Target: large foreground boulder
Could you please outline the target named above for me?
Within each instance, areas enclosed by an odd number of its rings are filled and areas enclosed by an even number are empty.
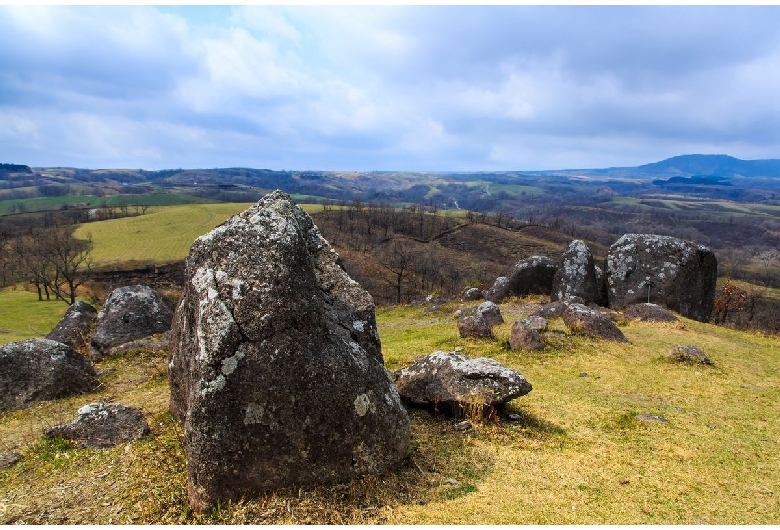
[[[89,336],[98,314],[97,310],[88,303],[81,301],[77,301],[69,307],[61,320],[45,338],[63,343],[77,350],[84,348],[89,344]]]
[[[78,411],[77,419],[67,424],[54,426],[46,431],[46,435],[50,437],[58,436],[70,440],[87,447],[105,448],[122,443],[132,442],[149,433],[149,425],[141,410],[121,404],[107,404],[100,402],[83,406]]]
[[[595,263],[589,247],[582,240],[573,240],[561,257],[553,279],[551,293],[551,301],[562,300],[574,297],[580,297],[587,303],[598,303],[600,299],[600,291],[596,274]]]
[[[200,512],[223,500],[240,498],[244,493],[294,485],[332,482],[389,469],[404,460],[410,449],[410,422],[393,383],[383,364],[372,298],[338,265],[340,260],[309,217],[289,196],[277,190],[194,242],[187,259],[185,288],[176,310],[171,333],[169,362],[172,412],[183,424],[189,495],[192,508]]]
[[[689,318],[704,322],[709,320],[713,307],[717,275],[717,261],[712,251],[706,247],[668,236],[641,234],[626,234],[611,246],[606,259],[606,280],[610,307],[618,309],[626,306],[648,301],[656,303]]]
[[[93,347],[93,359],[98,360],[108,353],[111,347],[166,331],[170,328],[173,313],[158,292],[150,287],[142,285],[134,285],[115,289],[109,295],[102,310],[98,315],[97,326],[92,336],[91,343]]]
[[[25,408],[37,402],[61,398],[95,390],[99,385],[95,370],[85,358],[69,346],[62,343],[46,339],[31,339],[0,346],[0,410]]]
[[[455,412],[471,408],[494,407],[526,394],[532,390],[531,384],[519,373],[490,358],[481,358],[471,359],[454,352],[437,351],[409,366],[395,371],[393,375],[399,392],[404,399],[413,404],[446,407]]]

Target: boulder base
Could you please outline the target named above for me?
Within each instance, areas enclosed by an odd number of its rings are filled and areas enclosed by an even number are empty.
[[[319,232],[312,219],[285,194],[277,190],[193,243],[186,264],[186,284],[173,321],[169,357],[172,413],[183,422],[190,504],[198,512],[223,500],[236,499],[246,493],[296,485],[335,482],[370,473],[380,473],[402,462],[410,450],[410,424],[399,396],[383,364],[372,298],[339,266],[339,258]]]

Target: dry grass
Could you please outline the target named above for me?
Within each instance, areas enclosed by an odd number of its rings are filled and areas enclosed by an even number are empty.
[[[508,405],[520,420],[478,424],[464,433],[452,429],[455,420],[411,408],[413,450],[410,458],[396,471],[339,485],[298,488],[251,496],[199,516],[187,508],[181,429],[167,412],[166,358],[149,353],[109,360],[97,367],[115,369],[103,376],[104,387],[96,394],[42,404],[27,410],[0,414],[0,450],[19,449],[26,455],[15,467],[0,471],[0,523],[240,523],[555,524],[774,524],[780,516],[780,377],[778,340],[685,320],[677,325],[631,322],[620,327],[632,344],[609,343],[567,334],[559,320],[552,321],[544,352],[512,352],[505,346],[513,320],[530,312],[525,300],[501,305],[507,323],[495,328],[495,340],[460,339],[450,305],[443,313],[427,314],[423,308],[388,308],[377,312],[383,348],[390,369],[402,366],[437,349],[460,349],[469,356],[487,355],[522,372],[535,387],[531,393]],[[105,450],[83,449],[39,437],[44,426],[72,419],[79,405],[101,399],[143,407],[150,421],[151,434],[139,442]],[[667,363],[663,356],[677,344],[696,344],[715,362],[713,367]],[[637,420],[638,413],[665,416],[666,423]]]

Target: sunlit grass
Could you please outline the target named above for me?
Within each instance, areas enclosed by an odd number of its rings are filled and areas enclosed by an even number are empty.
[[[37,292],[26,291],[23,285],[0,290],[0,343],[5,343],[45,336],[54,328],[64,314],[68,307],[64,302],[54,299],[53,294],[50,301],[38,301]]]

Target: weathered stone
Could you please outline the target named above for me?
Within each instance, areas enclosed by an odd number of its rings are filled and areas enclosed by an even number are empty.
[[[112,356],[119,355],[138,350],[150,350],[156,352],[167,352],[169,348],[169,342],[149,339],[140,339],[115,346],[109,349],[108,355]]]
[[[494,302],[486,301],[479,305],[476,311],[476,315],[480,316],[491,326],[500,324],[504,322],[500,309]]]
[[[513,324],[511,329],[509,342],[511,350],[527,350],[536,351],[544,349],[545,345],[539,331],[533,328],[531,324],[528,320],[516,320]]]
[[[561,317],[566,306],[563,302],[559,301],[555,301],[547,304],[545,304],[531,314],[531,316],[538,316],[547,319],[557,318]]]
[[[86,359],[72,348],[62,343],[46,339],[29,339],[0,346],[0,410],[25,408],[37,402],[61,398],[95,390],[99,385],[95,370]]]
[[[501,276],[503,277],[497,277],[494,283],[484,294],[486,300],[496,303],[502,303],[509,295],[509,278]]]
[[[93,347],[92,355],[94,360],[99,360],[108,353],[111,347],[166,331],[170,328],[173,313],[157,291],[147,286],[139,285],[117,288],[111,292],[98,316],[96,329],[92,336],[91,343]]]
[[[667,355],[667,359],[674,362],[678,362],[697,363],[707,365],[713,365],[712,361],[707,357],[705,353],[696,347],[691,345],[685,346],[678,345],[671,350]]]
[[[655,414],[638,414],[635,418],[641,421],[648,421],[662,423],[666,423],[669,421],[665,417]]]
[[[458,318],[457,323],[458,330],[461,337],[492,337],[492,326],[485,318],[480,315],[475,315]]]
[[[618,309],[626,306],[648,301],[648,290],[650,300],[691,319],[705,322],[709,320],[713,307],[717,274],[717,262],[713,252],[706,247],[672,237],[642,234],[626,234],[611,246],[607,256],[605,273],[610,307]]]
[[[193,510],[204,510],[223,500],[240,498],[244,493],[294,485],[335,482],[370,473],[379,473],[400,463],[409,452],[410,421],[383,363],[373,300],[340,266],[339,259],[310,218],[289,196],[277,190],[193,243],[187,261],[187,279],[173,322],[169,357],[172,413],[183,423],[189,497]]]
[[[437,351],[409,366],[392,372],[400,395],[410,403],[417,405],[432,405],[449,407],[453,411],[462,410],[463,405],[494,407],[531,392],[532,386],[521,374],[489,358],[470,359],[454,352]]]
[[[94,307],[83,301],[77,301],[69,307],[61,320],[45,338],[66,344],[76,350],[80,350],[89,344],[89,336],[92,330],[92,327],[97,318],[97,311]]]
[[[679,319],[670,312],[656,304],[648,303],[642,303],[640,304],[636,304],[628,308],[624,312],[624,317],[628,320],[639,320],[645,322],[677,322]]]
[[[82,446],[102,448],[108,447],[122,443],[132,442],[149,433],[149,425],[141,410],[121,404],[113,404],[107,405],[101,402],[83,406],[78,411],[78,418],[70,423],[52,427],[46,431],[46,435],[52,437],[58,436],[75,442]]]
[[[483,291],[477,288],[468,288],[464,291],[463,296],[463,300],[468,301],[474,301],[484,299],[484,295]]]
[[[527,323],[530,328],[531,329],[541,333],[547,329],[548,325],[548,320],[542,316],[532,315],[522,320]]]
[[[581,333],[591,337],[604,339],[619,342],[629,342],[617,326],[609,319],[596,310],[592,310],[581,304],[567,304],[562,316],[564,323],[572,333]]]
[[[553,281],[557,268],[556,263],[548,257],[544,256],[534,256],[518,261],[514,266],[509,276],[509,294],[516,296],[525,296],[531,294],[540,294],[549,295],[552,289]]]
[[[573,297],[581,297],[585,303],[597,303],[600,299],[598,282],[597,282],[594,259],[591,252],[587,245],[581,240],[573,240],[561,257],[553,279],[551,293],[551,301],[561,300]]]
[[[14,465],[23,458],[22,454],[15,452],[0,452],[0,469],[8,468]]]

